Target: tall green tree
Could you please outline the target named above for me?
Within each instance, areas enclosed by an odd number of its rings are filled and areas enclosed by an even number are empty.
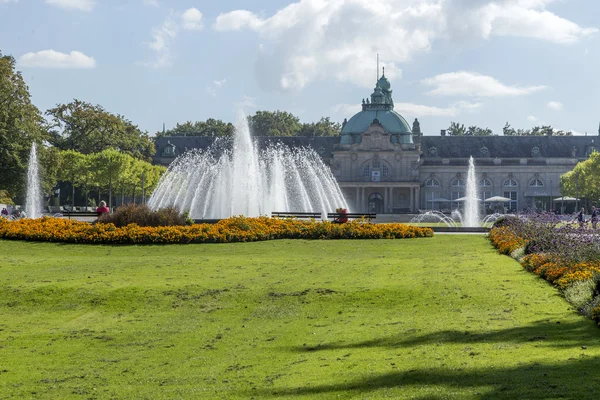
[[[573,170],[560,176],[560,184],[563,191],[561,195],[568,196],[578,196],[594,202],[600,200],[600,153],[594,151],[587,160],[578,163]]]
[[[451,123],[447,130],[447,134],[451,136],[465,136],[467,129],[464,124],[460,124],[456,122],[451,122]]]
[[[123,116],[110,113],[99,105],[95,105],[75,99],[72,103],[60,104],[45,113],[52,121],[50,135],[50,143],[62,150],[75,150],[84,154],[97,153],[110,148],[115,149],[139,159],[150,160],[155,151],[154,145],[147,133],[142,131],[130,121]]]
[[[87,173],[85,170],[88,164],[86,155],[73,150],[68,150],[60,152],[60,165],[61,167],[58,174],[58,179],[62,181],[69,182],[71,185],[72,192],[71,197],[71,206],[75,207],[75,188],[80,186],[85,180]]]
[[[318,122],[314,123],[303,123],[299,132],[298,131],[298,136],[307,136],[311,137],[318,136],[339,136],[341,131],[341,123],[331,121],[329,117],[322,117]]]
[[[467,127],[463,124],[462,124],[456,122],[452,122],[447,130],[447,134],[451,136],[493,136],[493,131],[488,128],[483,128],[476,126],[471,126]]]
[[[174,128],[161,132],[156,133],[156,137],[177,136],[205,136],[216,137],[233,136],[234,131],[235,129],[233,124],[228,122],[227,123],[221,120],[210,118],[205,121],[198,121],[194,122],[188,121],[182,124],[177,124]]]
[[[530,129],[515,129],[507,122],[503,128],[503,132],[504,136],[572,136],[572,132],[568,131],[558,130],[555,129],[551,126],[546,125],[542,126],[536,126]]]
[[[31,103],[29,90],[22,76],[21,72],[16,70],[16,60],[11,56],[0,53],[0,190],[7,190],[12,196],[23,194],[25,189],[27,162],[30,149],[34,141],[41,144],[48,134],[45,130],[42,116],[38,109]]]
[[[92,176],[92,180],[99,189],[108,191],[109,198],[108,203],[109,207],[112,207],[113,189],[118,186],[121,181],[125,180],[128,168],[131,164],[131,159],[126,154],[114,149],[106,149],[91,156]]]
[[[258,111],[253,115],[248,117],[248,121],[251,133],[255,136],[297,136],[302,127],[299,118],[288,112],[276,110],[278,111]]]

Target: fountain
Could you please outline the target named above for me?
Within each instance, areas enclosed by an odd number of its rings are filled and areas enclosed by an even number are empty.
[[[256,145],[252,140],[245,117],[236,126],[232,147],[222,149],[219,143],[204,151],[193,151],[185,153],[174,161],[155,189],[148,203],[152,210],[172,206],[176,207],[182,212],[188,211],[192,219],[218,219],[238,215],[250,216],[269,215],[274,211],[321,212],[325,217],[327,212],[333,212],[337,207],[349,208],[333,175],[317,153],[310,148],[292,149],[282,145],[272,145],[262,151],[257,150]]]
[[[469,159],[469,165],[467,173],[466,190],[466,195],[462,200],[464,204],[463,212],[455,210],[448,216],[441,212],[437,211],[429,211],[414,218],[410,221],[414,223],[433,222],[441,222],[445,224],[449,227],[455,228],[461,226],[467,228],[476,228],[497,220],[502,214],[495,213],[487,216],[482,220],[479,211],[479,202],[483,199],[479,199],[477,195],[477,189],[478,185],[475,173],[475,167],[472,155]]]
[[[25,209],[26,213],[29,218],[40,218],[42,215],[42,195],[39,177],[39,173],[37,151],[37,144],[34,142],[31,148],[28,162],[27,181],[27,187]]]

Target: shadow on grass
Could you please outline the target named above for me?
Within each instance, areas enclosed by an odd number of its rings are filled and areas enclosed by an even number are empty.
[[[586,347],[600,344],[600,333],[592,321],[578,321],[571,323],[558,323],[545,320],[526,326],[487,332],[449,330],[418,336],[409,330],[389,337],[348,344],[322,344],[312,347],[293,347],[294,352],[312,352],[324,350],[383,347],[394,349],[433,344],[461,344],[518,343],[537,342],[543,346],[560,348],[569,346],[577,357],[546,364],[535,363],[525,363],[512,367],[490,367],[471,369],[451,369],[439,367],[381,374],[370,374],[365,370],[366,377],[352,381],[293,388],[274,389],[252,394],[265,397],[290,396],[316,396],[327,393],[342,392],[356,394],[384,389],[411,387],[424,393],[422,399],[445,398],[428,395],[423,387],[437,387],[441,390],[470,390],[479,392],[477,399],[511,399],[520,398],[535,399],[558,398],[596,399],[600,397],[600,358],[586,355]]]
[[[291,351],[300,352],[309,352],[336,349],[351,349],[377,347],[400,348],[408,348],[423,345],[449,343],[466,343],[470,344],[485,343],[517,343],[540,342],[549,347],[560,347],[587,346],[591,344],[600,342],[600,332],[592,321],[579,321],[571,323],[560,323],[549,321],[539,321],[531,325],[488,332],[480,332],[465,330],[446,330],[416,337],[411,330],[400,332],[396,335],[360,342],[346,344],[342,343],[324,343],[313,346],[294,347]]]
[[[371,392],[376,390],[398,388],[401,394],[403,389],[411,387],[420,391],[424,394],[418,398],[413,391],[410,398],[431,399],[447,398],[443,391],[470,390],[477,392],[477,399],[544,399],[552,398],[569,399],[600,399],[600,377],[598,373],[600,366],[600,358],[584,357],[580,359],[571,359],[565,362],[546,364],[531,363],[507,368],[482,368],[468,371],[437,368],[378,374],[347,382],[292,388],[252,391],[253,395],[261,397],[300,396],[316,396],[337,392],[350,392],[354,395]],[[439,396],[426,395],[427,388],[438,388]]]

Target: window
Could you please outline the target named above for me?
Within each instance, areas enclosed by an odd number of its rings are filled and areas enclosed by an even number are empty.
[[[591,146],[587,148],[586,152],[586,156],[588,156],[588,157],[594,152],[598,150],[593,146]]]
[[[452,187],[460,187],[465,186],[464,181],[461,179],[455,179],[451,184]]]
[[[518,185],[516,181],[512,179],[508,178],[510,179],[506,179],[503,184],[504,187],[517,187]]]
[[[488,199],[488,198],[492,197],[492,192],[490,191],[481,191],[479,194],[479,198],[482,200]]]
[[[363,168],[362,173],[362,177],[370,177],[371,175],[371,168],[370,164],[366,164]]]
[[[376,159],[365,164],[361,172],[361,176],[365,178],[371,178],[375,172],[377,176],[390,177],[391,175],[391,168],[385,163],[380,160]]]
[[[439,182],[440,181],[438,181],[434,179],[430,179],[426,182],[425,186],[428,187],[439,187],[441,186]]]
[[[460,191],[453,191],[451,192],[451,196],[452,204],[451,202],[452,208],[453,209],[458,209],[460,205],[460,202],[454,200],[464,197],[464,192]]]
[[[504,193],[504,197],[509,198],[512,200],[509,202],[504,203],[504,207],[506,207],[509,212],[513,212],[513,213],[517,211],[517,206],[518,192],[514,191],[505,191]]]
[[[383,163],[381,167],[381,171],[383,176],[385,177],[389,177],[390,175],[390,170],[388,166],[384,163]]]
[[[432,200],[436,198],[436,194],[434,192],[430,191],[426,191],[425,195],[426,199],[426,209],[428,209],[433,210],[435,205],[437,205]]]
[[[484,187],[491,187],[492,185],[491,181],[488,179],[483,179],[479,181],[479,186]]]
[[[538,179],[535,179],[530,182],[530,187],[543,187],[544,185],[542,181]]]

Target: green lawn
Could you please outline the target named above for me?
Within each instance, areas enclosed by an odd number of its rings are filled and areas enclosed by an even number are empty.
[[[0,241],[0,398],[118,398],[224,398],[300,398],[531,399],[600,399],[600,329],[573,311],[551,286],[523,270],[515,260],[497,255],[483,235],[440,235],[430,239],[331,241],[284,240],[255,243],[121,247]]]

